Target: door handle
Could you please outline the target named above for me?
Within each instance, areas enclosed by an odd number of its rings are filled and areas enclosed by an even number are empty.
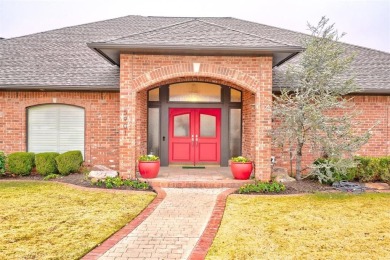
[[[196,144],[198,144],[198,135],[196,133],[195,138]]]
[[[191,141],[194,146],[194,135],[191,135]]]

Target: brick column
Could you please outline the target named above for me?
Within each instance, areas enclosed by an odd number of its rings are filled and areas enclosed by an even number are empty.
[[[271,166],[270,162],[271,156],[271,136],[268,134],[271,129],[271,119],[270,100],[267,100],[262,94],[261,96],[261,91],[256,91],[255,102],[255,120],[256,124],[255,137],[255,156],[254,160],[255,166],[255,176],[257,180],[265,181],[269,181],[271,178]]]
[[[254,161],[255,163],[255,176],[257,180],[268,181],[271,179],[271,166],[270,162],[272,149],[272,141],[270,133],[272,126],[272,59],[267,59],[262,62],[260,66],[260,86],[255,94],[255,134],[255,157]]]
[[[120,150],[119,154],[120,162],[120,176],[124,178],[135,178],[136,162],[135,154],[136,148],[136,115],[135,111],[136,107],[136,93],[129,91],[126,94],[122,93],[122,89],[121,87],[120,110]]]
[[[136,149],[136,103],[136,93],[133,89],[132,72],[132,56],[121,55],[120,84],[120,119],[119,134],[120,140],[119,147],[119,168],[120,176],[124,178],[130,178],[134,179],[136,176],[135,172],[136,170],[136,159],[135,155]]]

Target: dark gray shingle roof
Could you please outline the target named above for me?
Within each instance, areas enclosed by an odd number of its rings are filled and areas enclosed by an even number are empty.
[[[41,88],[50,87],[67,89],[106,89],[117,90],[119,86],[119,68],[109,63],[88,47],[87,43],[95,42],[126,43],[171,44],[175,43],[195,45],[209,45],[250,46],[254,45],[273,46],[300,46],[300,38],[308,36],[301,33],[233,18],[217,18],[159,17],[128,16],[119,18],[54,30],[0,41],[0,88],[19,88],[34,87]],[[351,70],[356,76],[357,82],[367,91],[375,91],[390,92],[390,54],[383,52],[348,44],[344,44],[347,50],[355,52],[357,55]],[[276,87],[280,84],[276,76],[273,81]]]
[[[145,32],[132,35],[109,41],[106,43],[121,44],[146,44],[151,45],[156,44],[179,45],[202,46],[220,46],[251,47],[261,46],[262,47],[271,47],[290,46],[289,44],[278,42],[275,40],[265,38],[258,35],[236,30],[223,26],[204,21],[197,19],[187,21],[162,28],[160,28]]]

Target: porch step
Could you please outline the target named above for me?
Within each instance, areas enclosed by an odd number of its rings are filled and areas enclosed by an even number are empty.
[[[193,181],[195,180],[172,180],[156,178],[154,179],[149,179],[139,178],[140,181],[144,181],[149,183],[152,187],[173,188],[238,188],[242,186],[249,183],[253,183],[253,180],[199,180]]]
[[[248,183],[253,183],[253,180],[235,180],[232,175],[229,167],[219,167],[207,166],[203,169],[192,168],[190,169],[183,169],[180,167],[161,167],[157,178],[149,179],[139,178],[140,180],[148,182],[152,187],[173,188],[238,188]]]

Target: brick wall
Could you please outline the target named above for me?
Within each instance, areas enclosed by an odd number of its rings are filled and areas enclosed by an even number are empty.
[[[209,56],[178,56],[121,54],[120,88],[120,170],[123,177],[135,177],[136,159],[140,154],[146,152],[146,91],[150,88],[169,83],[184,81],[199,80],[222,84],[246,90],[245,95],[250,95],[244,100],[245,120],[251,117],[252,121],[247,121],[245,130],[247,140],[244,144],[243,151],[253,158],[256,164],[256,177],[260,179],[269,179],[270,173],[269,159],[271,155],[271,144],[268,132],[271,126],[271,113],[269,109],[272,99],[271,91],[272,87],[272,57],[243,57]],[[200,70],[196,73],[193,68],[193,63],[200,63]],[[256,106],[248,102],[256,102]],[[248,114],[253,109],[253,115]]]
[[[88,164],[105,164],[115,169],[119,168],[119,158],[129,161],[128,156],[132,155],[134,160],[133,169],[135,168],[135,160],[139,154],[146,153],[146,144],[147,138],[146,131],[147,115],[146,88],[133,96],[135,106],[128,104],[133,110],[122,109],[122,114],[135,121],[124,120],[119,128],[120,119],[119,106],[119,93],[87,92],[50,92],[0,91],[0,149],[8,153],[26,150],[26,111],[29,106],[54,103],[80,106],[84,108],[86,113],[85,132],[85,159]],[[270,101],[266,98],[258,100],[256,93],[243,89],[235,83],[226,80],[205,77],[204,75],[167,79],[161,84],[191,80],[210,81],[221,84],[229,85],[243,90],[243,154],[258,161],[256,166],[261,174],[267,172],[271,150],[267,151],[270,140],[267,130],[270,123],[269,119],[259,117],[261,107],[266,113],[267,105]],[[390,154],[390,96],[354,96],[355,107],[364,113],[358,117],[359,130],[363,131],[375,124],[370,141],[359,150],[360,155],[382,156]],[[133,143],[134,151],[123,145],[125,137],[122,136],[120,147],[119,129],[123,134],[131,131],[131,125],[135,125],[133,141],[128,139],[128,143]],[[287,150],[283,155],[274,148],[271,153],[278,156],[278,165],[289,168]],[[314,158],[306,151],[307,155],[304,159],[304,163],[309,164]],[[125,155],[119,155],[119,147],[125,149]],[[128,123],[124,129],[123,122]],[[152,87],[160,85],[156,82]],[[265,179],[266,174],[259,177]],[[129,96],[125,95],[121,99]]]
[[[43,104],[65,104],[78,106],[85,109],[85,162],[92,164],[102,164],[118,169],[118,153],[119,133],[118,129],[119,123],[119,93],[89,92],[50,92],[0,91],[0,149],[8,153],[19,151],[26,151],[26,141],[27,127],[26,112],[28,107]]]
[[[390,155],[390,96],[359,95],[357,96],[350,97],[356,110],[360,111],[361,113],[356,119],[356,126],[355,131],[358,133],[362,133],[374,126],[372,130],[372,136],[368,142],[357,153],[358,155],[371,156],[383,156]],[[277,156],[277,165],[281,167],[286,167],[290,171],[288,151],[286,148],[283,152],[273,147],[272,154]],[[303,166],[306,166],[319,156],[311,153],[307,147],[304,150]],[[293,166],[293,171],[295,171],[295,166]]]

